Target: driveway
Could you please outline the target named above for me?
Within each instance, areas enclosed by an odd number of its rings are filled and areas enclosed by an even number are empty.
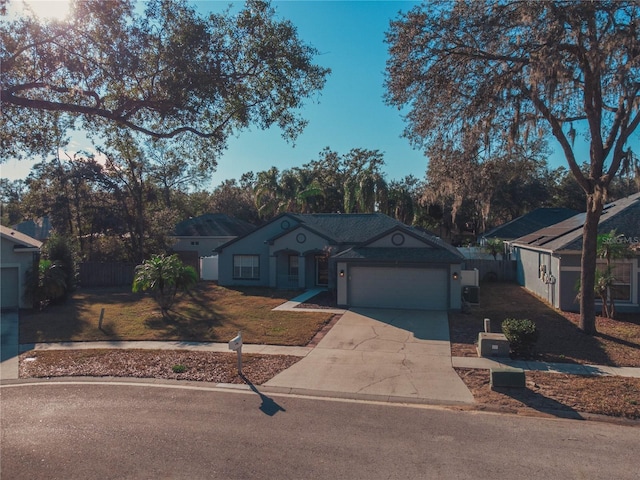
[[[0,315],[0,379],[4,380],[9,379],[14,379],[18,378],[18,329],[19,323],[18,310],[1,310]]]
[[[276,376],[265,384],[270,390],[301,394],[312,393],[316,395],[320,392],[337,397],[380,400],[450,404],[455,403],[473,403],[472,395],[453,369],[451,361],[447,312],[441,311],[370,309],[354,309],[346,312],[310,354],[294,365]]]

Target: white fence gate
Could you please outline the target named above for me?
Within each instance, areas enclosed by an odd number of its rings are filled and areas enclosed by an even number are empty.
[[[215,256],[205,257],[200,257],[200,276],[202,280],[218,281],[218,257],[216,254]]]

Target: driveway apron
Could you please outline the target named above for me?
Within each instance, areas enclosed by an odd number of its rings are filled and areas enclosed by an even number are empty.
[[[0,380],[18,379],[18,356],[19,352],[18,345],[19,339],[18,339],[19,315],[17,310],[2,310],[0,314]]]
[[[473,403],[472,395],[453,369],[451,361],[447,312],[440,311],[374,309],[354,309],[346,312],[309,355],[265,384],[268,388],[302,394],[323,394],[347,398],[364,398],[393,401],[452,404],[459,403]]]

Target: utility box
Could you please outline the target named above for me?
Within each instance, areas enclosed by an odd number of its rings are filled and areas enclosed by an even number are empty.
[[[490,369],[490,385],[492,389],[496,387],[503,387],[524,388],[526,385],[525,371],[520,368],[505,367],[503,368],[494,368]]]
[[[483,357],[508,357],[510,352],[510,345],[505,335],[501,333],[494,333],[480,332],[478,336],[478,344],[477,346],[478,356]]]
[[[470,286],[462,286],[462,292],[463,300],[471,304],[479,305],[479,286],[474,286],[468,285]]]

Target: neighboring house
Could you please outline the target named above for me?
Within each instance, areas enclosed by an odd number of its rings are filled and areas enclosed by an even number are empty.
[[[317,287],[325,287],[336,291],[338,304],[342,307],[369,307],[447,310],[461,308],[460,274],[463,257],[456,249],[434,236],[403,224],[383,214],[295,214],[285,213],[250,233],[219,247],[219,284],[227,286],[264,286],[286,289],[307,289]]]
[[[517,266],[517,279],[520,284],[555,307],[567,311],[579,311],[579,305],[576,300],[578,282],[580,278],[582,241],[585,214],[582,213],[556,224],[522,237],[510,243]],[[614,291],[616,296],[616,310],[622,312],[640,312],[640,236],[640,193],[605,205],[598,227],[599,234],[606,234],[614,230],[621,236],[619,240],[629,245],[633,257],[614,261],[614,274],[617,280]],[[599,264],[604,264],[604,260],[598,259]]]
[[[255,226],[244,221],[230,217],[224,214],[217,213],[215,214],[206,214],[180,222],[176,226],[171,236],[177,241],[172,247],[175,252],[197,252],[199,257],[205,257],[213,255],[215,249],[219,246],[235,238],[246,234],[254,230]]]
[[[5,226],[0,226],[1,243],[0,260],[1,273],[0,286],[1,295],[0,306],[3,309],[27,308],[32,307],[24,299],[26,280],[26,273],[38,261],[42,242]]]
[[[26,220],[14,226],[13,229],[40,241],[44,241],[51,236],[52,227],[48,215],[35,220]]]
[[[488,239],[492,239],[497,238],[504,241],[513,240],[519,238],[577,215],[579,212],[571,209],[563,208],[538,208],[530,212],[486,232],[480,237],[480,244],[484,245]]]

